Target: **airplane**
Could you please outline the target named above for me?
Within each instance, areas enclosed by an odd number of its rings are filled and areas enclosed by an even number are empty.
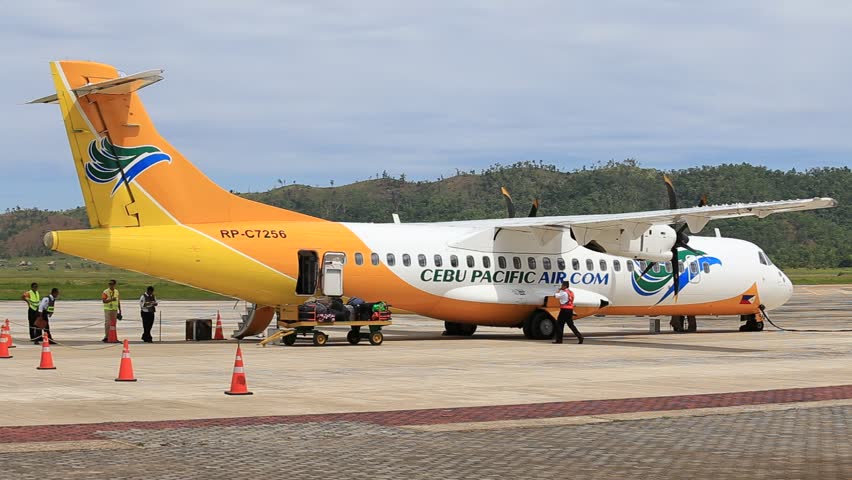
[[[59,103],[91,229],[46,232],[44,243],[50,249],[247,301],[255,306],[234,337],[241,338],[262,333],[275,317],[317,295],[380,299],[402,309],[443,321],[448,335],[472,335],[478,325],[522,328],[527,339],[551,338],[558,306],[551,299],[561,281],[569,280],[575,295],[575,318],[597,315],[671,316],[680,319],[703,315],[740,315],[752,329],[761,329],[760,307],[776,308],[791,298],[793,284],[756,244],[732,238],[695,236],[712,220],[834,207],[835,199],[821,198],[715,205],[616,214],[537,216],[538,203],[528,217],[421,223],[355,223],[330,221],[244,199],[216,185],[157,132],[141,101],[137,91],[163,79],[163,70],[153,70],[127,76],[110,65],[84,61],[53,61],[50,65],[56,92],[28,103]]]

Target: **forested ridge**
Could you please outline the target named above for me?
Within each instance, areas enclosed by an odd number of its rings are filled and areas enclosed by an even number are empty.
[[[336,221],[371,222],[390,222],[392,213],[398,213],[404,222],[419,222],[490,218],[506,216],[506,208],[500,193],[500,186],[507,186],[515,201],[518,215],[526,215],[534,198],[541,199],[540,215],[565,215],[627,212],[668,208],[662,173],[670,175],[676,188],[680,207],[695,206],[702,195],[707,195],[710,204],[831,196],[840,202],[837,208],[815,211],[772,215],[766,219],[746,218],[712,222],[702,233],[711,236],[713,227],[720,228],[723,236],[740,238],[757,243],[782,267],[827,267],[852,266],[852,171],[847,167],[816,168],[805,171],[783,171],[745,164],[698,167],[667,171],[640,167],[633,159],[567,171],[539,162],[522,162],[507,166],[495,165],[482,171],[458,172],[453,176],[433,181],[411,181],[382,174],[372,179],[345,185],[322,187],[285,184],[264,192],[241,195],[257,201]],[[85,212],[80,208],[60,212],[15,208],[0,214],[0,257],[12,257],[49,254],[41,244],[42,234],[51,229],[86,228]]]

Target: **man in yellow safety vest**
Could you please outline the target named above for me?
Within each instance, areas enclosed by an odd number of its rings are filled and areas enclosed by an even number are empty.
[[[116,287],[116,280],[110,280],[108,284],[108,288],[103,291],[102,295],[102,299],[104,310],[104,319],[105,335],[102,342],[108,342],[110,326],[121,317],[121,308],[119,291]]]
[[[27,303],[28,309],[27,313],[28,319],[30,340],[36,343],[40,343],[40,329],[35,328],[35,322],[38,317],[38,309],[41,298],[38,289],[38,283],[33,282],[29,291],[23,293],[21,298]]]
[[[53,288],[49,296],[42,298],[38,310],[39,315],[43,321],[42,327],[39,330],[39,335],[43,332],[47,333],[50,344],[55,344],[55,342],[50,331],[49,319],[53,316],[55,309],[55,302],[59,295],[59,288]]]

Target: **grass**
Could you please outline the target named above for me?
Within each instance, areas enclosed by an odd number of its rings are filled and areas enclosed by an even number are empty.
[[[29,258],[30,266],[17,266],[23,259],[4,260],[0,266],[0,300],[18,300],[32,282],[37,282],[43,295],[48,293],[52,287],[59,288],[61,297],[66,300],[90,300],[99,299],[102,291],[107,287],[108,279],[116,279],[120,290],[124,299],[137,299],[149,284],[154,286],[158,297],[174,300],[220,300],[226,298],[212,293],[148,276],[72,257],[60,256]],[[52,267],[47,264],[55,261]]]
[[[795,269],[789,269],[783,270],[795,285],[805,285],[852,284],[852,268],[836,268],[818,269],[799,268]]]

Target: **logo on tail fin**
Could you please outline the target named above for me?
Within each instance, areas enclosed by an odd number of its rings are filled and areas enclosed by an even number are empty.
[[[163,161],[171,162],[171,157],[156,147],[150,145],[131,147],[124,147],[111,144],[107,138],[91,141],[88,150],[90,161],[85,165],[86,175],[91,181],[102,184],[114,181],[115,183],[111,192],[112,196],[122,184],[122,170],[124,179],[128,184],[148,168]]]

